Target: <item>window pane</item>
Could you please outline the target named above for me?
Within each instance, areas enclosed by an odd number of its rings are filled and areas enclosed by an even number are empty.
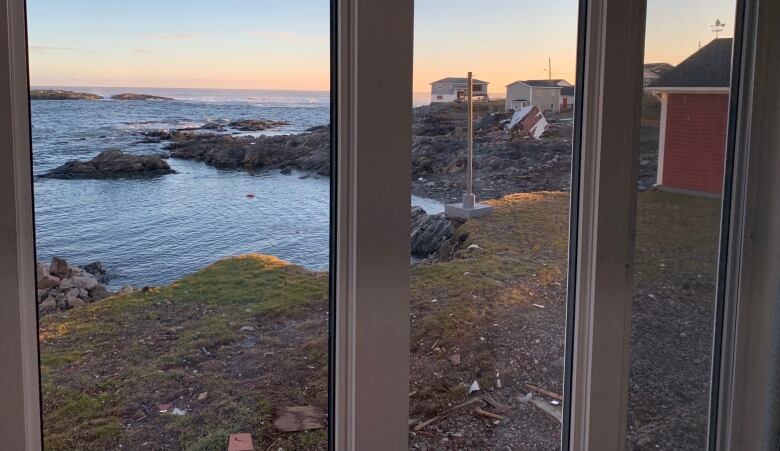
[[[169,449],[220,450],[251,439],[256,449],[327,449],[328,320],[330,184],[329,1],[295,1],[280,3],[234,1],[211,5],[189,1],[78,2],[28,0],[32,121],[44,441],[47,450]],[[296,417],[306,417],[306,432]]]
[[[578,2],[568,0],[542,4],[497,0],[480,4],[480,13],[466,17],[462,12],[474,10],[474,3],[421,0],[415,4],[414,115],[412,151],[412,334],[410,389],[410,449],[516,450],[560,448],[566,302],[566,287],[573,118],[575,86]],[[476,207],[469,206],[469,136],[473,135],[473,191]],[[469,86],[473,103],[473,133],[468,129]]]
[[[729,94],[735,2],[731,0],[673,2],[649,0],[644,75],[645,85],[642,117],[640,171],[635,259],[635,282],[629,394],[628,445],[637,449],[705,449],[707,438],[718,242],[729,107]]]

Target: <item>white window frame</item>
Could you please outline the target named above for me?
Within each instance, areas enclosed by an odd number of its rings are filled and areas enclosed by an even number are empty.
[[[411,116],[413,1],[338,0],[334,18],[338,37],[334,52],[339,69],[335,85],[336,174],[335,325],[332,430],[333,450],[397,450],[408,448],[409,296],[409,184]],[[632,248],[636,199],[638,108],[641,95],[645,0],[581,0],[586,9],[580,24],[581,71],[576,105],[579,159],[573,185],[573,209],[571,305],[568,327],[564,450],[615,450],[624,448],[631,302]],[[717,405],[712,407],[718,422],[710,449],[763,449],[771,445],[771,412],[765,400],[772,387],[770,362],[765,359],[778,329],[777,296],[780,261],[780,212],[776,179],[780,179],[778,126],[780,113],[774,84],[780,74],[780,66],[771,51],[774,37],[770,25],[780,23],[780,5],[770,0],[747,0],[745,58],[741,59],[744,99],[740,100],[734,191],[728,221],[730,229],[725,255],[726,279],[722,340]],[[0,449],[41,450],[32,202],[25,21],[24,0],[1,0],[0,5],[0,171],[0,400]]]

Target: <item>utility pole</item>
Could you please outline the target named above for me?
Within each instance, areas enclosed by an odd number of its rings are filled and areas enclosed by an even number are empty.
[[[551,61],[551,57],[548,57],[548,73],[549,81],[552,81],[552,76]]]
[[[473,77],[472,72],[468,72],[467,81],[468,85],[467,92],[467,154],[466,177],[466,190],[463,195],[461,203],[449,204],[445,205],[445,213],[447,217],[466,219],[476,218],[488,215],[492,213],[493,207],[487,204],[477,203],[473,189],[473,167],[474,145],[473,114]]]
[[[467,169],[466,167],[467,177],[466,192],[463,197],[463,208],[474,208],[475,196],[473,193],[473,77],[472,72],[468,72],[467,78],[468,82],[467,96],[468,100],[467,121],[468,144],[467,155]]]

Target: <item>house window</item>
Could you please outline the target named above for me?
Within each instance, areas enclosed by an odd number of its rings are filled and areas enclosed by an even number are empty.
[[[270,76],[224,60],[223,71],[213,82],[192,80],[191,75],[214,64],[198,34],[206,29],[229,47],[248,45],[258,52],[274,48],[271,42],[232,31],[242,16],[267,16],[263,3],[224,2],[224,15],[192,10],[178,24],[191,34],[162,34],[154,24],[159,11],[126,3],[52,3],[28,0],[29,42],[91,41],[90,69],[79,62],[63,73],[58,56],[30,47],[31,121],[34,186],[38,292],[43,441],[45,449],[228,449],[231,434],[245,433],[256,449],[323,449],[327,447],[331,241],[331,149],[330,68],[327,45],[330,16],[327,1],[301,9],[283,3],[274,8],[273,21],[289,24],[288,34],[319,37],[301,42],[294,49],[312,57],[301,78],[289,63],[292,50],[265,55],[279,69]],[[265,133],[289,135],[284,152],[318,160],[303,167],[287,156],[261,163],[263,146],[279,141]],[[114,84],[111,49],[149,47],[124,53],[122,64],[135,68],[126,72],[124,86],[157,86],[153,88],[100,88]],[[113,23],[118,15],[135,32],[112,34],[102,24]],[[190,152],[208,135],[213,140],[203,159]],[[164,15],[174,14],[185,2],[157,5]],[[81,166],[92,170],[73,173],[68,165],[70,160],[94,161]],[[186,71],[169,62],[191,51]],[[69,91],[36,87],[49,84],[84,86]],[[65,13],[71,18],[68,29],[51,28]],[[298,414],[315,421],[307,433],[296,419]],[[276,90],[242,90],[243,83]],[[215,154],[225,152],[234,156],[216,163]],[[25,449],[7,446],[0,436],[0,449]],[[309,84],[318,91],[300,91]]]
[[[441,95],[437,95],[437,100],[442,100],[443,98],[443,96]]]

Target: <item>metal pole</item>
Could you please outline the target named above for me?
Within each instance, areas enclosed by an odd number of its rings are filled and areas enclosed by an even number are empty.
[[[467,174],[467,191],[463,199],[463,207],[468,208],[473,208],[475,203],[475,197],[473,193],[473,79],[472,72],[468,72],[467,105],[467,123],[468,143],[467,166],[466,170]]]

